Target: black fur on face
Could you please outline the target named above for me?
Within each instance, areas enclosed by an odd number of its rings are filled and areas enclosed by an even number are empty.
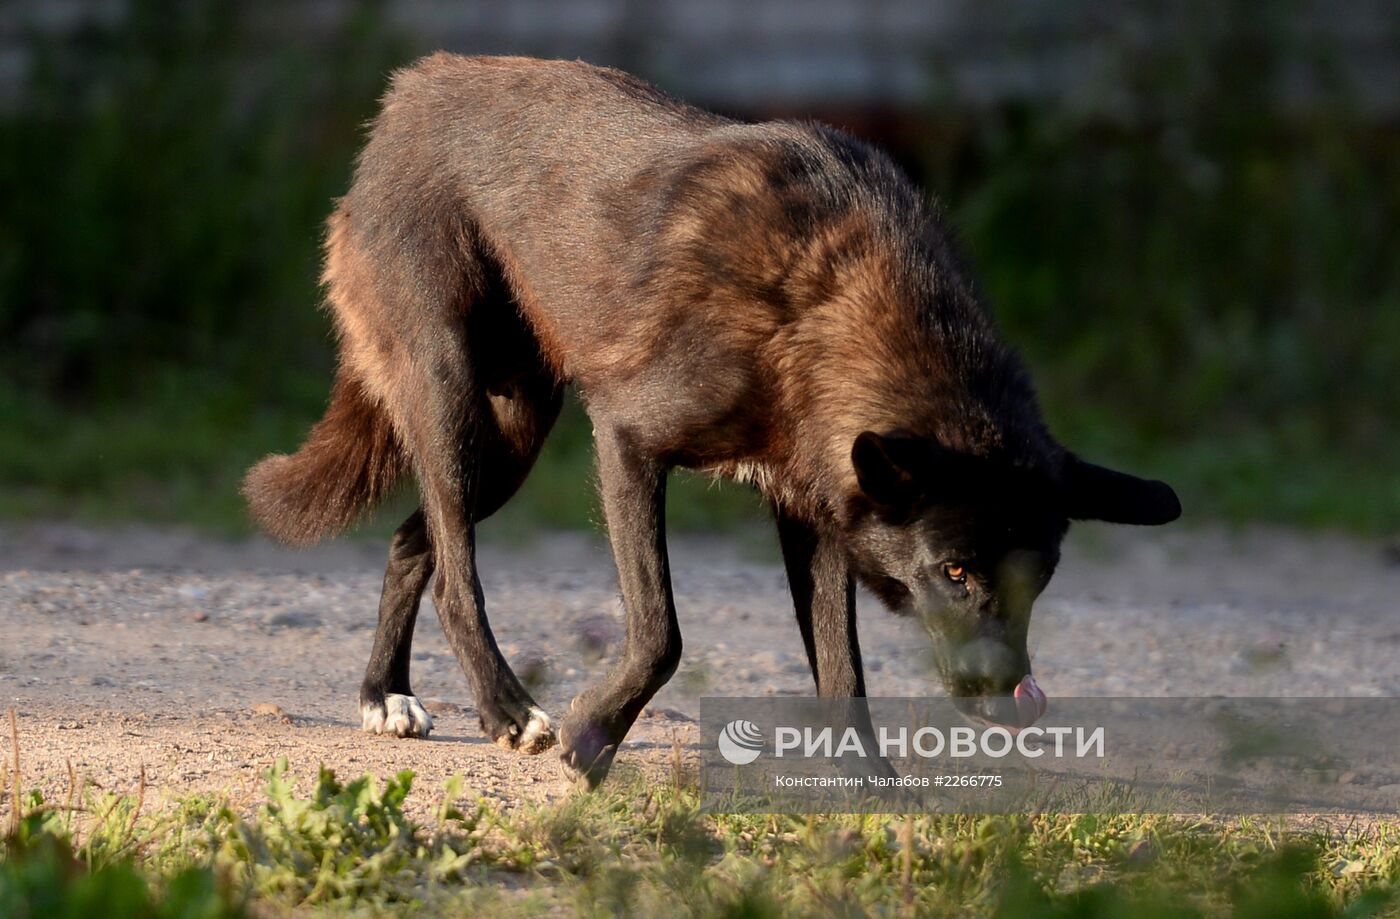
[[[893,611],[917,617],[933,639],[934,658],[948,692],[955,697],[1007,696],[1031,670],[1026,643],[1032,605],[1054,574],[1070,518],[1092,518],[1137,523],[1164,523],[1180,514],[1170,487],[1087,464],[1068,454],[1048,457],[1038,466],[1018,465],[946,450],[930,439],[895,433],[880,435],[868,432],[858,438],[851,453],[861,490],[849,509],[845,537],[856,575]]]

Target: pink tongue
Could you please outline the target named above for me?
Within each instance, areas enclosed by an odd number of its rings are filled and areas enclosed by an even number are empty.
[[[1031,675],[1027,674],[1017,686],[1013,692],[1013,696],[1016,702],[1021,727],[1027,727],[1033,724],[1048,711],[1048,699]]]

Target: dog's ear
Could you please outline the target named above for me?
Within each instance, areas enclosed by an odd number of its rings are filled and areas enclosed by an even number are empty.
[[[852,460],[860,488],[865,495],[877,504],[892,507],[908,506],[923,496],[933,452],[926,440],[898,433],[880,434],[867,430],[857,437],[852,448]]]
[[[872,502],[889,508],[908,509],[920,502],[927,504],[966,501],[996,495],[1005,491],[1005,483],[997,471],[981,458],[948,450],[934,440],[897,431],[878,434],[868,430],[857,437],[852,450],[852,460],[861,490]]]
[[[1113,523],[1144,525],[1160,525],[1176,520],[1181,514],[1181,504],[1173,489],[1164,482],[1144,479],[1091,464],[1071,456],[1064,469],[1063,490],[1066,513],[1072,519],[1107,521]]]

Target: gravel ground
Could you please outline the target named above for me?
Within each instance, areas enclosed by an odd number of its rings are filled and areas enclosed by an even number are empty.
[[[63,797],[70,771],[104,790],[134,791],[144,768],[149,795],[229,788],[250,800],[262,789],[261,772],[280,755],[307,781],[322,762],[344,775],[412,768],[427,789],[460,771],[471,788],[507,804],[562,796],[553,752],[532,759],[504,752],[480,737],[464,680],[426,603],[415,646],[412,681],[438,723],[428,742],[370,736],[359,732],[356,693],[373,634],[384,546],[349,540],[298,553],[258,541],[227,543],[176,530],[97,530],[47,525],[0,529],[0,706],[18,709],[23,784]],[[1037,677],[1050,696],[1337,695],[1400,696],[1400,566],[1376,543],[1262,530],[1132,530],[1084,525],[1071,535],[1060,571],[1038,606],[1031,637]],[[618,759],[617,771],[667,772],[677,756],[692,760],[699,696],[807,693],[812,689],[774,544],[761,533],[726,539],[674,538],[671,561],[687,651],[680,671],[640,721]],[[508,656],[556,722],[575,692],[602,675],[623,633],[611,559],[596,538],[552,534],[525,545],[494,544],[488,531],[479,557],[493,627]],[[917,629],[861,597],[861,637],[872,695],[913,696],[937,693]]]

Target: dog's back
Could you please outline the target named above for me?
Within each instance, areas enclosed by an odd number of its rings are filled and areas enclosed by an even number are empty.
[[[999,345],[920,196],[886,157],[838,132],[810,124],[739,124],[688,106],[625,74],[580,63],[436,55],[396,75],[359,162],[354,183],[331,219],[325,278],[341,341],[341,376],[328,417],[353,418],[378,435],[377,447],[347,462],[354,493],[326,495],[329,454],[346,449],[343,437],[313,437],[298,464],[279,457],[250,476],[248,491],[258,519],[278,533],[277,518],[321,517],[304,538],[316,538],[349,522],[355,506],[371,503],[404,465],[398,440],[406,420],[392,414],[421,395],[401,376],[406,356],[423,354],[422,342],[448,337],[480,363],[503,360],[500,348],[472,339],[473,322],[496,328],[519,316],[538,353],[505,352],[505,359],[577,384],[588,402],[617,416],[667,462],[740,476],[790,500],[855,486],[846,454],[860,430],[947,424],[969,448],[988,449],[1008,422],[1032,448],[1039,424],[1015,360]],[[800,436],[792,427],[800,419],[823,437]],[[281,496],[296,492],[315,497],[300,505]],[[368,415],[386,409],[391,421],[372,424]],[[367,411],[336,411],[361,402]]]

